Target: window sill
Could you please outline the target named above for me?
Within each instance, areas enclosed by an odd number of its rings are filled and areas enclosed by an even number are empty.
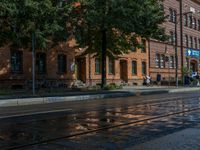
[[[66,75],[68,73],[66,72],[57,72],[58,75]]]
[[[11,71],[11,74],[23,74],[23,71]]]
[[[101,73],[95,73],[95,75],[101,75]]]

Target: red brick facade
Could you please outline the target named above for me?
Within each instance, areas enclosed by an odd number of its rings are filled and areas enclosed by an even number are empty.
[[[140,85],[143,83],[143,79],[142,66],[142,61],[147,66],[143,69],[145,69],[145,74],[148,74],[149,71],[148,66],[149,66],[148,61],[148,45],[146,41],[146,47],[145,52],[142,52],[141,49],[137,49],[133,52],[129,51],[131,52],[122,56],[114,60],[114,71],[111,75],[109,72],[109,58],[107,58],[107,66],[106,70],[107,74],[106,76],[107,78],[107,83],[127,83],[130,85]],[[81,77],[78,76],[78,79],[86,83],[87,84],[93,84],[100,83],[101,81],[101,73],[95,73],[95,59],[92,54],[91,56],[87,55],[87,56],[81,59],[77,57],[77,60],[81,60],[76,62],[78,67],[77,70],[77,74],[81,74]],[[132,61],[136,61],[136,73],[132,74]],[[79,63],[78,62],[85,65],[82,65],[82,67],[79,67]]]
[[[15,50],[17,49],[12,50],[9,48],[3,47],[5,48],[0,48],[0,87],[11,88],[13,88],[17,86],[20,87],[25,88],[31,86],[32,76],[32,54],[30,51],[26,50]],[[74,42],[74,40],[68,40],[70,41],[65,44],[63,44],[58,48],[42,51],[37,51],[36,54],[40,52],[44,53],[46,56],[45,62],[46,66],[45,73],[41,74],[36,72],[36,76],[37,84],[40,84],[41,82],[48,81],[49,84],[53,84],[55,86],[59,86],[59,84],[65,84],[65,86],[70,86],[71,82],[75,79],[75,75],[74,71],[70,69],[70,68],[73,63],[75,59],[75,53],[73,48]],[[13,72],[11,68],[11,55],[12,51],[20,51],[22,55],[22,68],[20,72]],[[66,65],[67,69],[66,73],[58,73],[58,67],[57,58],[58,54],[62,54],[66,56]]]
[[[113,69],[112,73],[109,73],[109,60],[107,57],[107,82],[121,83],[125,82],[131,85],[141,85],[143,81],[143,74],[149,74],[156,81],[156,74],[160,73],[162,77],[162,80],[175,80],[175,49],[174,44],[167,43],[163,43],[155,40],[151,40],[146,43],[146,48],[144,53],[141,49],[136,49],[136,51],[120,56],[114,61]],[[85,83],[89,85],[90,83],[93,84],[100,83],[101,79],[101,75],[96,67],[98,64],[93,55],[88,55],[85,57],[80,57],[75,54],[75,49],[72,47],[76,44],[74,40],[69,40],[68,44],[64,44],[57,48],[43,52],[46,54],[46,70],[45,74],[36,74],[36,78],[39,82],[43,80],[47,80],[53,84],[65,83],[68,86],[70,86],[74,80],[80,80]],[[180,36],[180,21],[179,14],[177,18],[178,22],[177,27],[178,53],[178,72],[179,80],[181,77],[181,68],[184,66],[189,67],[196,71],[200,72],[199,66],[199,62],[200,58],[186,57],[186,49],[188,48],[199,51],[200,49],[200,0],[183,0],[183,14],[186,12],[193,11],[192,18],[192,27],[185,26],[184,14],[183,17],[183,60],[184,64],[181,66]],[[23,68],[21,73],[15,73],[11,72],[11,49],[4,47],[6,48],[0,48],[0,87],[11,87],[15,85],[21,85],[26,88],[27,83],[32,80],[32,55],[29,51],[23,50]],[[178,15],[180,11],[178,0],[164,0],[164,7],[166,15],[169,15],[169,19],[174,20],[170,16],[171,11],[175,11]],[[66,64],[67,72],[62,74],[58,73],[58,54],[65,54],[67,59]],[[167,34],[174,33],[175,29],[175,23],[168,21],[163,24],[166,29]],[[164,58],[167,56],[170,59],[167,63]],[[73,64],[76,63],[76,69],[73,70]],[[188,44],[187,46],[186,39],[186,34],[188,37]],[[187,24],[189,24],[189,13],[187,19]],[[191,37],[193,42],[191,43]],[[135,64],[135,68],[133,67]],[[134,70],[136,67],[136,71]]]
[[[166,33],[170,35],[171,32],[175,33],[175,23],[171,22],[170,19],[170,12],[171,10],[176,11],[177,15],[177,31],[178,53],[178,72],[179,80],[181,80],[181,68],[184,67],[191,67],[192,71],[200,72],[199,67],[199,60],[200,58],[192,58],[192,57],[188,60],[186,56],[186,49],[189,48],[199,51],[200,49],[200,20],[199,23],[200,17],[200,1],[198,0],[182,0],[183,5],[182,3],[183,20],[182,24],[183,28],[183,62],[183,66],[181,66],[181,58],[180,37],[180,16],[179,14],[180,10],[179,5],[179,1],[175,0],[166,0],[162,3],[164,3],[164,7],[166,15],[169,15],[169,21],[165,22],[163,25],[166,29]],[[163,80],[169,80],[169,77],[173,82],[175,79],[175,67],[176,65],[174,60],[174,67],[170,67],[168,66],[169,62],[165,62],[165,67],[161,67],[157,65],[156,64],[156,55],[174,56],[173,57],[175,61],[175,49],[174,44],[167,43],[167,44],[152,40],[149,44],[150,64],[150,74],[154,80],[156,79],[156,75],[159,71],[160,72]],[[190,14],[192,17],[192,27],[189,27],[189,18]],[[188,15],[187,16],[187,21],[188,25],[186,27],[185,22],[185,18],[184,14]],[[187,46],[186,38],[186,34],[188,37],[188,44]],[[192,39],[192,44],[191,46],[190,36]],[[196,42],[197,44],[197,48],[195,42],[195,38],[197,39]],[[193,12],[192,14],[187,12],[191,12],[192,10]]]

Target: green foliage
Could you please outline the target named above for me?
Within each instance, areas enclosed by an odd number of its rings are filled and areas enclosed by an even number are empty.
[[[68,34],[66,26],[66,22],[68,17],[68,11],[71,6],[59,0],[1,0],[0,3],[0,45],[9,44],[14,47],[23,48],[31,48],[31,40],[33,32],[36,38],[36,49],[45,49],[58,43],[58,42],[66,40]]]
[[[110,84],[105,85],[103,89],[103,90],[111,90],[121,89],[124,87],[122,85],[118,85],[114,83],[110,83]],[[98,85],[95,85],[89,88],[89,90],[95,91],[99,91],[102,90],[101,88],[101,84],[96,84]]]
[[[106,85],[104,88],[104,90],[109,90],[122,89],[122,85],[117,85],[114,83],[113,83]]]
[[[97,84],[98,85],[95,85],[91,87],[89,87],[89,90],[94,91],[100,91],[101,90],[101,86]]]
[[[190,67],[190,69],[187,67],[183,67],[182,71],[183,73],[183,75],[187,75],[187,74],[191,75],[192,73],[192,69]]]
[[[141,43],[136,39],[139,37],[146,39],[154,38],[160,40],[166,40],[167,36],[165,34],[164,28],[158,26],[163,23],[165,19],[164,15],[164,11],[162,7],[157,0],[76,0],[81,3],[80,7],[75,7],[72,9],[71,22],[74,28],[74,34],[76,38],[79,47],[86,48],[85,54],[97,52],[97,54],[101,55],[102,43],[102,30],[106,30],[107,40],[106,38],[108,55],[117,55],[126,53],[133,47],[142,47]]]

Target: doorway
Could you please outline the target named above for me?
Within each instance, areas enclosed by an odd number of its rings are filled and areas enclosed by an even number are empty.
[[[123,81],[128,82],[128,65],[127,67],[128,63],[127,65],[127,60],[120,60],[120,79]]]
[[[198,65],[197,61],[193,60],[192,59],[190,63],[190,67],[192,71],[193,72],[197,72],[198,70]]]
[[[77,75],[77,80],[79,80],[83,82],[84,83],[86,83],[86,58],[78,58],[76,59],[77,69],[77,73],[76,77]]]

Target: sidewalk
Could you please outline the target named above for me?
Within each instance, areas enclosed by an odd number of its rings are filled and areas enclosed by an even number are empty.
[[[200,91],[200,87],[178,87],[180,88],[173,87],[169,87],[163,86],[159,87],[155,86],[155,87],[134,86],[133,86],[127,86],[122,89],[110,91],[87,92],[71,92],[60,94],[56,94],[54,95],[50,93],[50,94],[39,96],[34,96],[36,97],[24,95],[22,96],[0,96],[0,107],[19,106],[25,105],[42,104],[54,103],[58,102],[75,101],[85,100],[102,99],[107,98],[126,97],[144,95],[159,94],[166,93],[170,93],[189,92]]]
[[[197,128],[190,128],[182,130],[178,132],[173,133],[160,138],[143,143],[132,147],[133,148],[127,148],[126,150],[163,150],[199,150],[199,146],[200,146],[199,142],[200,138],[200,132],[199,127]]]

